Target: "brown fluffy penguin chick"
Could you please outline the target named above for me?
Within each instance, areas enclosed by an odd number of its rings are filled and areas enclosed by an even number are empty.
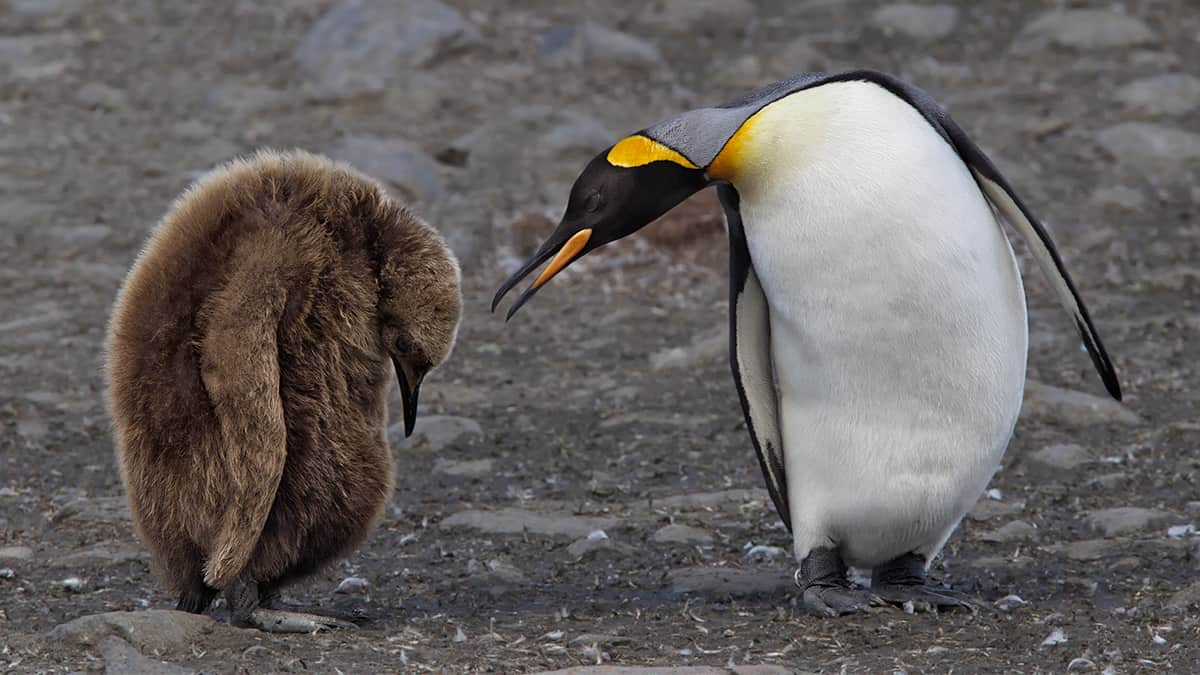
[[[461,309],[460,272],[455,258],[436,231],[390,199],[377,183],[348,167],[304,152],[264,152],[213,170],[185,192],[158,225],[129,274],[117,299],[107,339],[108,398],[122,475],[136,527],[166,585],[179,594],[178,609],[199,613],[224,589],[234,623],[276,631],[312,631],[345,623],[315,614],[279,611],[279,589],[348,555],[364,540],[392,493],[392,462],[386,439],[386,394],[392,377],[399,379],[407,434],[412,432],[421,378],[447,358],[455,339]]]

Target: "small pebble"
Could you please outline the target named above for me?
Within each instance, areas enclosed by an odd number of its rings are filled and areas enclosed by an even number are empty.
[[[360,577],[352,576],[342,580],[336,588],[334,593],[346,594],[360,592],[366,589],[371,584],[365,579]]]
[[[456,643],[461,643],[466,641],[467,637],[461,628],[462,627],[456,627],[456,632],[453,641]]]
[[[82,592],[84,587],[84,581],[77,577],[70,577],[61,581],[61,584],[64,589],[70,592]]]
[[[15,577],[15,573],[13,569],[9,568],[0,568],[0,578],[5,579],[10,579]]]
[[[987,490],[985,494],[990,499],[998,501],[1002,500],[1003,496],[1001,491],[997,488],[993,488]]]
[[[417,539],[417,535],[415,533],[411,533],[403,536],[399,541],[399,545],[404,545],[414,541]]]
[[[1095,664],[1092,660],[1082,657],[1076,657],[1069,662],[1067,668],[1068,671],[1079,670],[1089,670],[1095,668]]]
[[[604,540],[609,538],[604,530],[594,530],[587,535],[587,539],[592,541],[599,540]]]
[[[1197,530],[1194,524],[1187,524],[1169,527],[1167,531],[1168,537],[1174,539],[1180,539],[1192,534],[1196,534]]]
[[[1052,630],[1048,637],[1040,643],[1044,647],[1049,646],[1054,646],[1068,642],[1068,638],[1062,629],[1055,628],[1057,629]]]
[[[745,548],[746,552],[745,557],[750,558],[758,556],[765,558],[772,559],[781,556],[786,555],[786,551],[782,548],[774,546],[762,545],[753,545],[747,544]]]
[[[1163,645],[1167,643],[1167,640],[1160,635],[1155,633],[1152,639],[1155,645]]]
[[[994,602],[994,604],[1000,611],[1010,611],[1019,606],[1027,604],[1024,600],[1017,595],[1013,594],[1010,594]]]
[[[557,630],[545,634],[543,637],[544,639],[553,640],[557,640],[561,639],[564,635],[563,631]]]

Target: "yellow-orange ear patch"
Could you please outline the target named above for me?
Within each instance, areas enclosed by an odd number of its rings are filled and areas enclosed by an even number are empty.
[[[742,125],[729,139],[707,168],[706,173],[709,178],[728,180],[734,180],[744,158],[748,154],[747,149],[748,142],[753,135],[756,119],[762,111],[760,110],[746,120]]]
[[[610,150],[607,156],[608,162],[614,166],[630,168],[642,166],[655,161],[669,161],[689,169],[698,169],[696,165],[680,153],[661,143],[642,135],[632,135],[621,140]]]

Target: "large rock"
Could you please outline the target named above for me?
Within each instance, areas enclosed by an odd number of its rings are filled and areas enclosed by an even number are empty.
[[[18,79],[36,80],[61,75],[71,63],[75,63],[80,39],[79,34],[69,31],[57,31],[13,35],[7,34],[0,36],[0,71]]]
[[[128,96],[125,91],[100,82],[92,81],[82,86],[76,93],[76,100],[82,105],[88,108],[95,108],[111,110],[119,110],[128,106]]]
[[[933,40],[950,34],[954,29],[958,16],[958,9],[949,5],[922,5],[906,3],[899,3],[885,6],[875,11],[871,17],[872,23],[886,33],[899,33],[908,37],[921,40]]]
[[[673,570],[668,575],[673,591],[679,593],[693,593],[716,599],[727,597],[740,597],[760,595],[775,596],[782,599],[796,590],[791,570],[766,568],[758,569],[753,568],[747,569],[712,567],[693,567]]]
[[[1168,609],[1179,611],[1186,611],[1193,608],[1200,609],[1200,581],[1198,581],[1172,595],[1165,604]]]
[[[526,532],[548,536],[584,537],[593,531],[610,529],[620,524],[620,519],[613,517],[588,517],[564,513],[552,514],[540,513],[518,508],[504,508],[494,511],[469,510],[453,514],[442,521],[440,526],[447,529],[460,528],[468,528],[496,534],[518,534]]]
[[[1020,513],[1024,510],[1025,502],[1006,502],[985,497],[980,499],[967,515],[969,519],[979,521],[985,521],[1004,516],[1012,516]]]
[[[65,19],[77,14],[79,10],[86,6],[86,0],[8,0],[7,9],[15,15],[34,17],[41,19],[52,18]]]
[[[1172,514],[1160,510],[1137,507],[1117,507],[1090,512],[1088,519],[1089,524],[1106,537],[1112,537],[1144,531],[1153,528],[1164,526],[1173,518]]]
[[[50,566],[59,568],[92,565],[103,566],[112,566],[135,560],[145,560],[149,558],[148,554],[139,546],[127,542],[114,540],[97,543],[72,553],[56,557],[49,561]]]
[[[438,0],[342,0],[314,23],[297,48],[294,59],[316,79],[319,93],[334,97],[347,97],[367,93],[380,92],[400,73],[427,65],[448,52],[472,43],[478,39],[477,31],[456,9]]]
[[[632,547],[626,544],[616,542],[601,530],[597,530],[584,537],[572,542],[566,549],[569,560],[578,561],[602,551],[607,551],[623,556],[635,555],[637,551]]]
[[[1080,561],[1094,561],[1118,554],[1118,542],[1106,539],[1091,539],[1044,546],[1043,549],[1052,553],[1065,555],[1070,559]]]
[[[723,506],[739,506],[751,501],[769,502],[770,498],[768,493],[765,489],[754,488],[750,489],[734,489],[714,492],[694,493],[656,498],[651,501],[654,508],[677,509],[685,511],[714,508],[719,508]],[[644,505],[645,501],[639,502]]]
[[[0,547],[0,561],[29,560],[33,555],[33,551],[30,547],[22,546],[9,546],[5,547]]]
[[[616,135],[607,125],[588,114],[577,110],[566,109],[558,111],[551,123],[537,141],[544,152],[559,156],[568,156],[579,153],[593,155],[612,143]]]
[[[96,646],[107,637],[115,636],[129,642],[142,652],[180,652],[188,649],[195,643],[205,639],[214,632],[222,632],[230,636],[239,635],[239,630],[217,622],[205,616],[170,610],[151,610],[132,612],[111,612],[84,616],[57,626],[47,633],[46,640],[83,646]]]
[[[479,423],[469,418],[437,415],[425,415],[417,418],[412,435],[406,439],[403,434],[403,423],[399,422],[391,426],[388,431],[389,443],[394,448],[402,450],[417,449],[437,452],[452,444],[482,437],[483,433]]]
[[[713,536],[707,531],[681,524],[669,524],[656,531],[651,537],[652,541],[660,543],[699,544],[708,544],[713,542]]]
[[[638,22],[660,30],[683,33],[693,36],[743,32],[754,18],[757,10],[751,0],[658,0],[644,4],[645,9],[638,18]]]
[[[664,61],[658,49],[652,44],[636,36],[609,28],[591,21],[583,23],[556,27],[544,34],[539,52],[542,61],[555,66],[590,67],[605,65],[618,65],[639,67],[663,65]]]
[[[499,559],[494,559],[487,562],[485,566],[480,566],[474,561],[468,565],[470,575],[467,581],[468,585],[488,594],[493,598],[498,598],[506,594],[520,591],[532,585],[527,575],[507,560]]]
[[[1175,73],[1154,76],[1134,81],[1118,89],[1113,96],[1116,100],[1129,107],[1143,113],[1153,115],[1183,116],[1200,109],[1200,78],[1188,74]]]
[[[1155,35],[1141,20],[1107,10],[1078,9],[1074,10],[1054,10],[1041,15],[1023,29],[1021,37],[1026,41],[1039,44],[1052,43],[1062,46],[1081,49],[1119,48],[1148,44],[1154,41]]]
[[[67,522],[86,524],[94,524],[117,525],[131,523],[131,517],[126,499],[122,497],[81,497],[68,502],[51,517],[51,524],[57,524]]]
[[[435,160],[413,143],[399,139],[388,139],[363,135],[345,137],[330,153],[333,158],[344,161],[374,178],[400,190],[407,199],[415,199],[428,203],[440,196],[443,189],[439,166]]]
[[[1112,186],[1099,187],[1091,194],[1091,201],[1103,207],[1118,207],[1130,211],[1140,211],[1145,203],[1145,196],[1140,190],[1126,185],[1116,185]],[[1115,230],[1110,230],[1114,240],[1116,234]],[[1098,230],[1096,235],[1107,234]]]
[[[1071,477],[1076,475],[1076,470],[1080,467],[1094,461],[1089,452],[1081,446],[1073,444],[1055,444],[1031,453],[1025,458],[1025,463],[1030,472],[1053,478]]]
[[[456,477],[475,478],[480,478],[490,475],[494,472],[494,460],[489,458],[473,460],[457,461],[440,458],[434,463],[433,472]]]
[[[728,355],[729,349],[728,328],[720,325],[716,330],[695,336],[688,346],[669,347],[650,355],[650,365],[653,370],[675,370],[696,368],[708,364]]]
[[[1108,127],[1097,134],[1097,140],[1101,147],[1119,162],[1137,171],[1151,173],[1166,169],[1176,168],[1185,163],[1200,162],[1200,133],[1162,125],[1137,122],[1127,122]]]
[[[1022,415],[1051,419],[1056,422],[1073,427],[1084,427],[1109,424],[1130,425],[1140,424],[1142,420],[1138,415],[1114,400],[1085,393],[1044,384],[1028,379],[1025,386]]]
[[[114,636],[108,636],[101,641],[99,648],[105,664],[105,672],[114,674],[123,673],[136,673],[140,675],[186,675],[197,671],[149,658],[143,655],[127,642]]]
[[[1007,543],[1027,541],[1037,538],[1037,527],[1025,521],[1016,520],[1008,523],[995,530],[979,534],[979,540],[996,543]]]

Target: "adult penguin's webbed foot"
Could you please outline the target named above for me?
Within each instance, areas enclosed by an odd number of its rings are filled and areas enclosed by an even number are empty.
[[[836,549],[824,548],[813,550],[802,562],[795,578],[797,585],[801,588],[802,598],[805,608],[814,613],[825,616],[837,616],[866,611],[871,607],[883,604],[870,590],[854,587],[847,578],[845,565]]]
[[[872,575],[872,591],[881,598],[889,603],[902,606],[909,604],[914,612],[923,612],[935,609],[964,609],[974,612],[975,608],[966,595],[947,588],[934,588],[929,585],[926,573],[926,559],[917,553],[907,553],[875,569]]]

